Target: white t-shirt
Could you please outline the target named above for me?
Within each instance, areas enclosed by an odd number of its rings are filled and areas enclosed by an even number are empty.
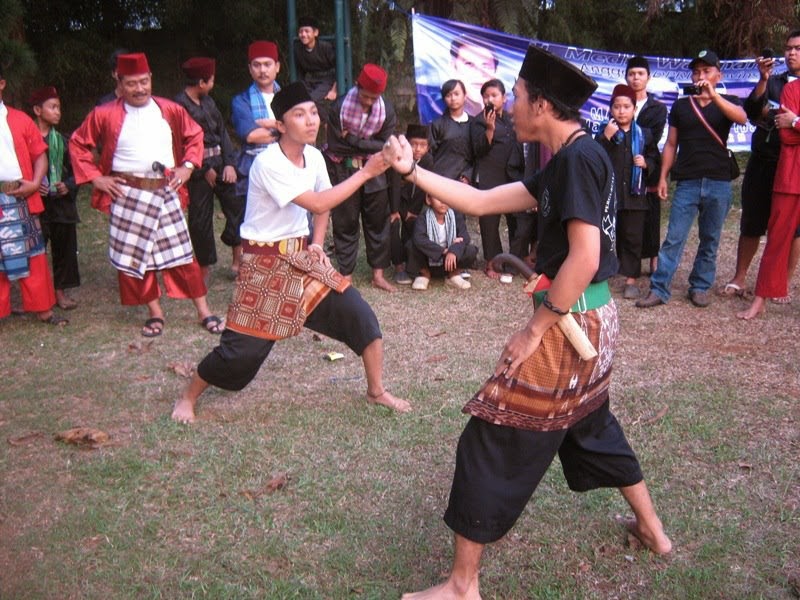
[[[157,161],[169,168],[175,167],[172,142],[172,132],[159,107],[152,99],[144,107],[135,107],[128,104],[124,104],[125,116],[113,158],[112,171],[135,173],[148,173],[152,171],[153,162]]]
[[[273,242],[289,238],[309,236],[308,211],[300,206],[293,203],[294,199],[308,191],[320,192],[332,188],[323,156],[319,150],[312,146],[306,145],[303,152],[305,167],[297,167],[284,154],[278,143],[272,143],[256,157],[249,172],[249,181],[245,217],[240,229],[241,238],[261,242]]]
[[[22,174],[14,146],[13,141],[13,137],[7,121],[8,117],[8,109],[4,103],[0,100],[0,181],[17,181],[22,179]]]

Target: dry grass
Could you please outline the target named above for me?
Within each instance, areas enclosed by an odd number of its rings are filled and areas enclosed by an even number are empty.
[[[459,410],[489,372],[506,337],[529,316],[529,304],[517,285],[503,286],[475,273],[472,290],[461,294],[435,283],[427,293],[384,294],[368,289],[363,263],[356,282],[378,314],[385,335],[387,380],[392,390],[412,400],[415,411],[402,417],[365,404],[361,362],[338,343],[315,339],[310,332],[278,344],[256,380],[243,393],[208,392],[200,405],[198,424],[188,429],[168,420],[171,403],[184,382],[174,365],[195,364],[215,341],[199,327],[188,302],[166,301],[166,334],[149,344],[137,334],[145,313],[118,304],[115,276],[105,258],[105,223],[83,203],[80,305],[67,329],[46,328],[26,318],[13,317],[0,324],[2,340],[0,422],[0,598],[389,598],[436,582],[450,565],[450,533],[440,520],[448,495],[456,440],[466,419]],[[734,319],[742,300],[718,299],[707,309],[696,309],[686,301],[686,256],[669,306],[642,311],[619,299],[622,333],[612,393],[613,406],[641,460],[660,513],[677,547],[671,558],[657,559],[628,547],[612,515],[626,510],[622,499],[611,490],[571,495],[554,465],[512,533],[488,551],[483,572],[483,596],[490,598],[791,598],[790,576],[800,568],[800,505],[797,337],[800,305],[770,306],[767,317],[747,324]],[[97,427],[111,434],[111,445],[95,451],[75,449],[53,441],[53,433],[78,425]],[[223,253],[209,290],[212,306],[223,313],[233,285],[224,275],[228,255]],[[728,217],[719,264],[721,282],[732,272],[738,210]],[[347,358],[331,363],[321,357],[330,350],[341,350]],[[271,493],[268,484],[285,473],[289,483]]]

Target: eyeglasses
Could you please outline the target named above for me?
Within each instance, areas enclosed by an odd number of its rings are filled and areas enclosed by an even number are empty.
[[[784,49],[784,52],[788,54],[789,53],[793,51],[800,53],[800,45],[790,46],[786,45]]]

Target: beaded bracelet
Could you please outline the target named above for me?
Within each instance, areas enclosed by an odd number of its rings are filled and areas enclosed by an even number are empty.
[[[549,310],[557,314],[558,315],[563,316],[569,314],[569,311],[565,311],[553,305],[550,301],[547,295],[545,295],[542,301],[542,305]]]

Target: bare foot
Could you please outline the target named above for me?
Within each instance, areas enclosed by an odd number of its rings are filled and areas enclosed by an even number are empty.
[[[426,590],[414,593],[403,594],[401,598],[404,600],[480,600],[481,598],[479,591],[477,578],[469,588],[464,591],[459,591],[451,580],[449,580],[437,586],[432,587]]]
[[[492,269],[487,267],[484,271],[487,277],[491,278],[489,279],[499,280],[501,274],[497,272]]]
[[[194,408],[195,402],[189,398],[183,396],[176,401],[171,416],[172,420],[182,424],[189,424],[194,423],[196,417],[195,415]]]
[[[383,290],[389,292],[396,292],[396,287],[391,284],[382,276],[378,277],[373,277],[371,283],[372,287]]]
[[[626,527],[627,531],[652,552],[658,555],[664,555],[669,553],[672,549],[672,542],[666,535],[658,522],[659,529],[657,531],[645,530],[639,523],[635,517],[624,518],[618,515],[614,518],[617,522]]]
[[[740,312],[736,314],[737,318],[745,320],[751,320],[765,312],[765,299],[761,297],[756,296],[749,308],[745,311]]]
[[[400,413],[406,413],[411,411],[411,404],[405,400],[397,398],[384,389],[381,393],[375,394],[367,391],[367,398],[369,403],[382,405],[392,409]]]

